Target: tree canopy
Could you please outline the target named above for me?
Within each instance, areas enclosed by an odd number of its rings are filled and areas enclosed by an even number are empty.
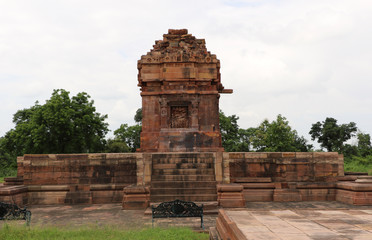
[[[336,119],[327,117],[324,122],[318,122],[312,125],[311,129],[309,133],[314,141],[316,138],[318,143],[320,143],[321,147],[325,149],[330,152],[333,151],[337,152],[342,153],[344,149],[344,143],[353,137],[357,131],[356,123],[352,122],[345,124],[338,125]]]
[[[105,144],[105,136],[108,131],[108,124],[104,122],[108,115],[102,115],[96,112],[96,108],[94,106],[94,102],[87,93],[82,92],[70,98],[68,91],[62,89],[54,90],[51,97],[45,104],[41,105],[37,102],[30,108],[17,111],[14,115],[13,120],[16,127],[5,134],[3,145],[7,150],[19,156],[28,153],[46,154],[47,153],[70,153],[99,152],[104,150]]]
[[[266,119],[257,127],[252,138],[252,144],[254,148],[258,151],[263,152],[300,152],[298,151],[306,152],[312,149],[312,145],[308,144],[305,138],[298,136],[297,131],[292,129],[289,125],[289,123],[286,118],[279,114],[275,121],[270,122]]]
[[[142,128],[142,126],[138,124],[132,126],[128,126],[128,124],[121,124],[121,125],[118,129],[114,131],[115,138],[113,139],[119,142],[123,142],[127,145],[130,152],[135,152],[138,147],[139,149],[140,145],[140,135]]]
[[[271,122],[265,120],[256,128],[241,129],[238,125],[237,120],[240,118],[235,115],[227,116],[220,110],[220,127],[222,138],[222,142],[223,146],[227,152],[248,151],[274,152],[283,151],[302,151],[304,152],[312,150],[312,145],[307,144],[307,140],[303,137],[298,136],[297,131],[292,129],[285,117],[278,115],[276,120]]]
[[[227,152],[241,152],[250,151],[250,138],[251,134],[249,129],[245,130],[246,129],[240,129],[237,122],[239,118],[235,115],[227,116],[220,110],[219,114],[220,128],[222,143],[223,146]]]
[[[134,118],[134,119],[137,124],[130,126],[127,124],[121,124],[119,128],[114,131],[114,137],[113,139],[109,139],[108,142],[106,150],[108,152],[136,152],[137,149],[140,148],[140,135],[142,128],[142,108],[138,108],[136,112]]]

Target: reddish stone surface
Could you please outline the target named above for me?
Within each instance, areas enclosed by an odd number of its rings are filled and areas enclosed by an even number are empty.
[[[26,198],[28,204],[84,204],[121,202],[123,198],[123,193],[122,189],[126,186],[137,183],[137,160],[143,155],[139,154],[131,154],[111,153],[109,154],[56,154],[34,155],[27,154],[23,157],[18,159],[18,165],[23,167],[18,169],[18,177],[15,179],[9,179],[9,183],[18,183],[18,179],[23,179],[23,183],[28,191]]]
[[[240,240],[248,239],[246,237],[239,228],[235,222],[230,219],[230,218],[223,209],[220,209],[216,223],[216,229],[221,239]]]
[[[207,51],[204,39],[198,39],[188,33],[187,29],[174,30],[170,29],[167,34],[163,34],[163,40],[157,40],[151,51],[141,57],[138,63],[138,84],[141,88],[142,104],[142,122],[141,145],[140,152],[178,152],[223,151],[219,126],[219,101],[220,93],[232,93],[232,90],[225,90],[220,81],[220,62],[215,55]]]
[[[6,202],[15,204],[19,206],[22,206],[27,205],[27,187],[23,186],[9,186],[0,184],[0,202]]]
[[[372,205],[372,183],[347,182],[339,182],[338,184],[337,182],[336,200],[345,203],[356,205]]]
[[[247,201],[338,201],[355,205],[372,205],[372,181],[370,176],[349,175],[345,177],[340,174],[342,162],[336,153],[192,153],[167,153],[85,154],[71,154],[27,155],[18,159],[20,167],[17,178],[7,178],[5,183],[0,190],[0,200],[28,204],[63,204],[118,203],[124,200],[124,208],[141,208],[148,204],[146,201],[160,202],[180,198],[192,201],[218,201],[221,207],[242,207]],[[123,198],[123,188],[135,184],[151,187],[150,194],[138,192],[135,188],[128,189],[127,195]],[[220,178],[227,182],[235,182],[239,185],[220,185],[216,195],[216,174],[221,174]],[[172,199],[168,198],[172,192]]]
[[[131,186],[125,187],[123,190],[124,192],[122,204],[122,208],[126,210],[146,209],[149,205],[150,201],[150,192],[149,187],[137,186],[133,185]]]
[[[225,153],[230,160],[229,162],[230,170],[230,177],[232,180],[244,178],[271,178],[273,182],[335,182],[340,175],[339,171],[343,168],[343,161],[339,159],[339,155],[336,153],[277,153]]]
[[[245,207],[245,201],[243,193],[243,186],[239,184],[219,184],[217,185],[218,199],[218,205],[222,207],[234,208]]]

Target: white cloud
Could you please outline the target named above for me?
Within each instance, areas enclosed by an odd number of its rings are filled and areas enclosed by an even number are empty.
[[[206,39],[208,49],[221,60],[222,81],[226,88],[234,88],[234,95],[222,95],[220,105],[226,114],[236,114],[240,116],[239,125],[246,128],[256,126],[265,118],[272,120],[279,114],[286,116],[293,127],[306,137],[312,123],[323,120],[327,117],[335,117],[340,123],[354,121],[364,131],[372,134],[371,91],[372,33],[371,1],[323,0],[306,1],[302,0],[192,1],[185,2],[173,1],[42,1],[0,1],[0,85],[2,90],[0,112],[0,137],[12,127],[12,116],[17,110],[32,106],[36,100],[43,102],[50,97],[53,89],[64,88],[74,94],[84,91],[91,95],[99,112],[109,115],[108,121],[112,130],[127,122],[132,124],[135,111],[141,104],[137,82],[137,60],[152,48],[155,40],[161,39],[168,28],[187,28],[196,37]]]

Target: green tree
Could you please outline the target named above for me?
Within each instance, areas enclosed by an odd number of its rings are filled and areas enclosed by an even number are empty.
[[[326,148],[329,152],[333,151],[337,152],[342,153],[344,149],[344,142],[348,141],[353,135],[354,137],[357,130],[356,123],[352,122],[345,124],[338,125],[336,119],[327,117],[325,121],[313,124],[309,133],[313,140],[317,139],[317,141],[321,146],[322,148]]]
[[[357,135],[358,142],[357,147],[358,151],[360,155],[360,156],[365,157],[372,154],[371,138],[369,134],[364,134],[366,133],[359,132]]]
[[[108,124],[104,122],[107,116],[96,112],[94,105],[94,101],[90,100],[90,96],[84,92],[70,98],[69,93],[62,89],[55,90],[50,98],[43,106],[37,102],[30,108],[17,111],[14,115],[13,121],[16,125],[15,128],[6,133],[4,146],[7,152],[16,155],[22,155],[26,153],[36,153],[40,154],[55,153],[70,153],[99,152],[104,150],[105,142],[105,136],[108,131]]]
[[[114,131],[114,139],[109,139],[106,151],[109,152],[135,152],[140,146],[140,135],[142,128],[141,123],[142,125],[142,108],[138,108],[136,112],[134,119],[137,124],[130,126],[127,124],[122,124],[119,128]]]
[[[219,115],[220,129],[222,141],[222,145],[227,152],[246,152],[250,151],[250,141],[251,135],[253,131],[252,129],[240,129],[237,122],[239,118],[235,115],[227,116],[220,110]]]
[[[134,117],[135,122],[138,124],[142,125],[142,108],[139,108],[139,110],[138,108]]]
[[[312,145],[308,144],[305,138],[298,136],[297,131],[292,129],[289,125],[289,123],[285,118],[279,114],[277,117],[276,121],[269,122],[267,119],[262,122],[256,130],[252,139],[252,144],[255,149],[260,152],[296,152],[300,151],[305,152],[311,150]]]
[[[130,152],[131,150],[126,143],[120,140],[116,139],[108,139],[107,142],[106,151],[104,152],[111,153],[117,153]]]
[[[131,126],[128,126],[128,124],[122,124],[118,129],[114,131],[115,138],[113,138],[117,141],[120,141],[125,143],[129,148],[130,153],[131,152],[135,152],[138,147],[139,149],[140,145],[140,135],[142,128],[139,124]]]
[[[16,160],[17,155],[13,152],[7,150],[7,144],[9,143],[9,139],[4,138],[6,137],[1,137],[0,140],[0,177],[4,177],[16,175],[16,169],[17,165]]]

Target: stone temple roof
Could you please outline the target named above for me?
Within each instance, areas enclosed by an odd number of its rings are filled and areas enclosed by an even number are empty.
[[[163,34],[163,40],[159,40],[155,41],[155,45],[153,45],[153,49],[145,55],[142,56],[140,62],[145,64],[148,63],[176,62],[188,62],[211,63],[219,63],[219,61],[216,57],[216,55],[212,54],[207,50],[204,39],[198,39],[192,35],[188,33],[188,29],[169,29],[167,34]]]

